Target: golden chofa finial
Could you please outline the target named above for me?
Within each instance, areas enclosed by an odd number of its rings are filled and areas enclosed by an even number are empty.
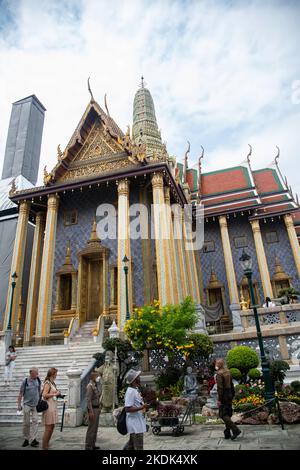
[[[90,77],[88,77],[88,90],[91,96],[91,98],[90,102],[93,103],[95,102],[91,89],[90,84]]]

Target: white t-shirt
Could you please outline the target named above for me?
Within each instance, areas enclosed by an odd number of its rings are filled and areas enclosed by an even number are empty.
[[[146,432],[146,424],[144,416],[142,411],[126,413],[126,418],[127,430],[129,434],[135,434],[142,433]],[[129,386],[127,389],[125,396],[125,407],[139,407],[144,404],[143,399],[141,395],[137,389]]]
[[[268,308],[276,307],[275,303],[271,301],[272,302],[268,302],[268,307],[267,306],[267,305],[265,302],[263,305],[264,308]]]

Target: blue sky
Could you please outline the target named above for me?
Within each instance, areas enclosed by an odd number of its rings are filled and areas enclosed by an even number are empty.
[[[246,159],[249,142],[253,147],[252,168],[269,166],[276,154],[276,144],[281,148],[280,166],[295,191],[300,194],[299,152],[300,148],[300,1],[196,1],[88,0],[82,1],[0,0],[0,169],[2,164],[12,102],[34,93],[47,108],[43,138],[39,182],[42,183],[42,169],[46,163],[49,171],[55,164],[57,144],[63,149],[74,130],[89,100],[86,82],[90,75],[94,98],[103,106],[103,96],[107,93],[110,112],[123,131],[132,121],[132,108],[134,96],[143,74],[154,99],[158,123],[169,152],[181,161],[186,149],[186,140],[191,142],[191,167],[200,153],[202,144],[205,150],[204,172],[237,165]]]

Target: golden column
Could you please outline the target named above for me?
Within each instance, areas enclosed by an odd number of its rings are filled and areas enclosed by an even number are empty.
[[[189,294],[198,305],[201,302],[200,295],[198,279],[196,264],[195,259],[195,250],[193,249],[192,234],[192,220],[185,220],[184,215],[184,210],[183,213],[183,225],[184,241],[186,257],[187,269],[188,278],[189,286]]]
[[[251,224],[254,238],[255,245],[259,268],[262,284],[264,295],[264,297],[268,297],[273,298],[273,292],[269,273],[263,242],[260,227],[259,220],[251,220]]]
[[[129,225],[130,221],[129,216],[129,181],[126,179],[118,181],[118,326],[122,330],[126,320],[126,283],[123,259],[125,254],[130,261],[128,264],[128,292],[129,312],[132,312],[132,278],[131,259],[130,236],[130,229]]]
[[[30,274],[28,293],[26,314],[24,332],[24,344],[25,346],[29,344],[35,331],[35,327],[37,311],[37,303],[39,291],[39,284],[41,271],[42,249],[45,226],[45,212],[38,212],[36,216],[36,221],[32,251]]]
[[[59,199],[57,195],[50,195],[48,199],[48,205],[44,243],[43,249],[41,274],[40,283],[38,302],[37,317],[35,337],[35,342],[38,344],[46,344],[48,341],[50,332],[51,312],[52,302],[53,278],[56,232],[58,211]]]
[[[172,283],[171,290],[173,294],[173,302],[177,304],[180,300],[179,299],[179,292],[181,291],[181,287],[179,281],[179,276],[180,270],[178,257],[176,256],[174,238],[174,233],[172,217],[170,199],[170,188],[165,186],[164,191],[166,210],[166,221],[168,225],[169,238],[168,243],[168,249],[169,255],[168,259],[169,265],[170,280]]]
[[[289,214],[284,215],[284,219],[288,234],[293,253],[295,262],[297,269],[299,277],[300,277],[300,248],[299,243],[295,229],[292,216]]]
[[[227,222],[226,216],[219,216],[219,222],[221,234],[222,243],[224,255],[225,260],[226,274],[228,284],[230,301],[231,304],[239,304],[239,298],[238,291],[235,274],[229,237]]]
[[[165,305],[173,302],[173,294],[170,287],[170,270],[169,257],[170,255],[167,249],[169,240],[168,225],[166,219],[166,211],[164,198],[163,181],[163,177],[161,173],[156,173],[152,175],[153,201],[154,222],[155,242],[157,268],[158,288],[159,300],[162,305]]]
[[[3,324],[3,330],[7,329],[10,306],[11,292],[11,277],[15,272],[17,275],[12,311],[11,320],[11,330],[15,332],[18,316],[19,305],[21,301],[22,285],[22,281],[24,266],[24,260],[27,236],[30,204],[27,200],[20,203],[18,219],[13,252],[9,282],[7,297],[5,314]]]
[[[179,300],[182,301],[185,297],[189,295],[189,288],[187,271],[186,254],[184,245],[183,224],[183,215],[181,207],[177,205],[174,211],[174,225],[175,247],[179,264],[179,279],[178,277],[180,287],[179,292],[180,296]]]

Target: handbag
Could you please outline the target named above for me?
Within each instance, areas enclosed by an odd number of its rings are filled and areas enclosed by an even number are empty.
[[[117,418],[117,429],[120,434],[125,435],[129,432],[127,431],[126,418],[126,413],[125,408],[124,406],[122,410],[120,413]]]
[[[48,405],[47,401],[42,398],[42,394],[39,399],[38,403],[36,407],[36,410],[38,413],[46,411],[48,409]]]

